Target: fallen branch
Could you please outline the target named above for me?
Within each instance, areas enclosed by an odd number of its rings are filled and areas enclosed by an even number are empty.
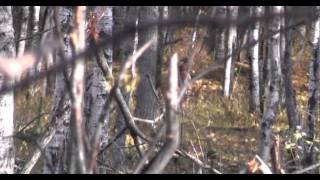
[[[185,158],[188,158],[189,159],[201,167],[205,169],[208,169],[212,171],[217,174],[222,174],[221,172],[211,166],[207,164],[206,164],[199,159],[192,155],[182,150],[176,150],[175,154],[176,152],[176,154]]]
[[[301,170],[298,170],[291,173],[292,174],[301,174],[307,172],[316,168],[320,166],[320,162],[319,162],[315,164]]]

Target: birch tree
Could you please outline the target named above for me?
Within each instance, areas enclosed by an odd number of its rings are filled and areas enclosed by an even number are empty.
[[[14,130],[14,96],[13,91],[0,95],[0,174],[10,174],[14,173],[15,156],[14,147],[14,142],[12,137]],[[0,33],[1,37],[0,42],[1,47],[0,50],[0,56],[5,57],[11,57],[15,56],[14,41],[14,32],[12,20],[12,14],[10,6],[0,6]],[[5,85],[9,85],[13,82],[7,79],[5,82],[4,76],[0,74],[0,86],[2,87]]]
[[[225,98],[230,96],[232,82],[232,72],[230,71],[233,71],[232,67],[233,59],[231,55],[230,57],[226,60],[225,67],[224,85],[223,90]],[[235,25],[232,25],[228,30],[227,50],[227,57],[233,53],[233,48],[235,47],[237,34],[237,29]],[[229,16],[227,16],[231,19],[235,19],[237,16],[238,11],[238,7],[234,6],[229,6],[228,9]]]
[[[280,39],[279,34],[274,34],[270,39],[268,43],[269,48],[269,53],[268,55],[270,59],[271,71],[271,80],[269,88],[270,92],[266,100],[266,109],[263,113],[261,125],[261,136],[260,149],[259,151],[262,159],[267,162],[270,158],[270,151],[272,131],[272,126],[274,122],[277,111],[279,100],[279,88],[280,78],[278,72],[279,67],[280,69],[280,60],[279,47]],[[275,17],[272,21],[270,28],[271,31],[278,31],[280,28],[280,21],[279,17]],[[279,13],[281,9],[279,6],[274,6],[270,8],[272,13]]]
[[[260,93],[259,64],[259,52],[260,54],[259,48],[259,44],[257,44],[250,49],[249,58],[251,62],[251,82],[250,80],[251,86],[251,100],[250,107],[251,111],[255,112],[259,112],[260,102]],[[250,36],[249,34],[250,42],[254,41],[258,41],[259,37],[260,22],[256,22],[250,30]],[[261,14],[261,7],[259,6],[255,6],[251,7],[251,15],[254,16],[260,16]]]

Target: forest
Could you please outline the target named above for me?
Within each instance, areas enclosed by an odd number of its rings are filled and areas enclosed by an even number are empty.
[[[0,174],[320,174],[319,84],[320,72],[320,6],[0,6]]]

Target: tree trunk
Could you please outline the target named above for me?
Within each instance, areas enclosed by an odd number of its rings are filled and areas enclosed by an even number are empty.
[[[27,40],[26,43],[26,50],[31,50],[37,46],[39,42],[39,36],[37,35],[39,28],[40,9],[40,6],[30,6],[29,9],[28,29],[27,33],[28,35],[28,37],[32,37],[32,38]]]
[[[55,120],[60,121],[64,121],[57,131],[55,135],[47,147],[45,151],[45,156],[46,156],[43,169],[43,173],[48,174],[55,173],[53,174],[58,174],[66,172],[68,163],[66,153],[67,145],[68,143],[69,127],[71,111],[70,106],[70,100],[68,91],[66,85],[66,81],[70,79],[61,72],[56,75],[54,97],[52,109],[52,115],[56,115],[56,111],[60,110],[59,106],[68,107],[62,115]],[[72,19],[72,10],[62,6],[59,10],[58,18],[60,25],[66,27],[70,27]],[[70,57],[71,53],[70,38],[66,31],[66,29],[62,29],[62,33],[64,34],[64,52],[66,57]],[[61,59],[61,57],[57,57],[56,61]]]
[[[7,93],[0,96],[0,174],[10,174],[14,173],[14,158],[15,158],[13,137],[12,137],[14,130],[14,124],[13,120],[14,114],[14,97],[13,90]],[[0,27],[1,25],[0,32],[1,36],[0,43],[2,48],[0,50],[0,56],[5,57],[11,57],[15,56],[14,41],[14,32],[12,20],[11,6],[0,6]],[[0,75],[0,86],[2,87],[5,85],[9,85],[13,82],[10,80],[5,80],[3,76],[4,75]]]
[[[260,54],[259,47],[259,43],[258,43],[250,49],[249,58],[251,62],[251,79],[250,84],[251,88],[251,96],[250,111],[259,113],[260,111],[260,93],[259,64],[259,52]],[[254,41],[258,41],[259,37],[260,24],[261,23],[257,22],[253,25],[253,27],[250,31],[250,36],[249,34],[250,42]],[[257,6],[253,7],[251,7],[251,15],[256,16],[260,16],[261,14],[261,7]]]
[[[292,31],[291,29],[286,32],[285,37],[286,42],[285,42],[284,63],[285,66],[283,66],[284,74],[285,97],[285,101],[286,105],[287,115],[289,123],[289,129],[293,131],[295,131],[300,124],[299,121],[296,104],[295,91],[293,88],[292,81],[292,58],[291,54],[292,46]],[[286,27],[290,26],[294,23],[293,22],[292,18],[288,17],[285,18],[287,18],[285,24]],[[285,11],[291,12],[291,7],[286,7]]]
[[[261,59],[263,66],[261,66],[261,80],[260,89],[261,99],[260,97],[261,104],[260,109],[262,113],[265,111],[266,107],[266,103],[267,99],[269,96],[269,90],[271,78],[271,60],[269,55],[268,55],[270,50],[269,45],[269,39],[265,39],[267,40],[263,40],[262,47]],[[265,36],[267,35],[269,31],[269,27],[271,26],[269,21],[265,21],[262,25],[264,25],[260,27],[263,27],[263,33],[260,35]],[[268,15],[270,14],[270,8],[269,6],[262,8],[264,9],[264,13],[263,14],[267,16]]]
[[[139,118],[146,119],[155,119],[155,113],[157,109],[156,98],[152,89],[151,83],[155,86],[155,80],[157,68],[157,42],[155,42],[140,58],[137,63],[138,68],[139,72],[140,81],[139,81],[136,94],[137,94],[137,99],[135,112],[135,116]],[[139,22],[143,23],[144,22],[150,20],[157,20],[159,16],[159,10],[158,6],[144,6],[140,7],[139,16]],[[138,46],[140,47],[144,45],[148,41],[155,36],[158,37],[158,27],[154,27],[144,32],[138,32]],[[150,76],[152,83],[148,79],[148,74]],[[144,131],[148,131],[146,128]]]
[[[227,53],[227,56],[230,56],[227,60],[225,66],[224,86],[223,91],[224,91],[224,95],[225,97],[229,97],[231,92],[232,86],[231,88],[232,82],[232,71],[233,71],[232,67],[233,59],[230,55],[233,53],[233,48],[235,47],[237,34],[237,29],[234,25],[229,28],[228,33]],[[238,7],[234,6],[229,6],[228,9],[228,13],[229,13],[228,17],[233,19],[237,17],[238,11]]]
[[[72,75],[71,88],[72,114],[70,122],[71,138],[71,143],[70,141],[71,148],[67,150],[72,153],[71,156],[71,163],[76,165],[74,165],[69,173],[78,173],[85,174],[87,171],[87,158],[84,141],[85,137],[84,129],[83,124],[83,101],[85,85],[84,84],[84,78],[85,68],[84,59],[80,59],[75,61],[73,70]],[[85,49],[86,43],[85,45],[86,39],[85,35],[86,31],[86,14],[87,8],[84,6],[77,6],[72,10],[74,11],[73,28],[70,36],[71,38],[72,45],[74,49],[74,53],[77,54],[81,52]]]
[[[103,106],[108,97],[109,99],[110,88],[112,84],[112,60],[113,58],[112,47],[111,47],[97,53],[98,59],[96,56],[94,61],[92,62],[90,71],[86,73],[88,78],[86,84],[86,91],[87,96],[86,103],[86,112],[89,113],[87,117],[86,126],[88,130],[89,139],[93,139],[99,123],[99,118],[103,110],[104,112]],[[113,18],[113,7],[109,6],[104,6],[102,7],[95,7],[94,12],[97,16],[97,22],[96,27],[97,31],[100,35],[99,38],[103,39],[105,35],[112,36]],[[108,142],[108,138],[109,112],[107,112],[103,125],[99,140],[101,147]],[[106,162],[106,155],[104,152],[98,159],[102,162]],[[99,173],[106,173],[104,166],[99,166]],[[107,77],[104,76],[104,72],[107,73]]]
[[[21,26],[19,39],[23,39],[27,37],[28,18],[29,12],[29,7],[27,6],[22,6]],[[17,52],[17,56],[19,57],[23,55],[25,50],[26,50],[26,42],[24,39],[23,41],[19,41],[18,51]]]
[[[137,25],[138,19],[138,7],[130,6],[123,7],[118,7],[114,9],[118,12],[114,15],[116,25],[114,27],[116,31],[123,31],[125,23],[130,23],[130,25]],[[126,146],[125,145],[125,134],[122,134],[116,141],[113,149],[112,150],[112,156],[110,157],[112,161],[112,165],[115,169],[120,171],[127,172],[128,166],[128,158],[126,152],[122,147]],[[138,39],[137,31],[134,35],[131,35],[123,41],[120,45],[119,54],[119,58],[122,64],[123,63],[128,60],[129,56],[133,54],[136,50],[137,43]],[[118,134],[123,128],[127,127],[125,122],[124,117],[120,109],[117,109],[116,127]],[[132,93],[135,90],[132,88],[121,88],[121,91],[124,97],[125,101],[128,105],[130,104]],[[132,66],[130,76],[135,79],[135,65]],[[129,83],[131,82],[126,82]]]
[[[164,26],[163,25],[160,29],[159,27],[158,53],[157,60],[158,60],[157,64],[156,83],[156,88],[160,88],[162,80],[162,72],[161,74],[162,67],[165,57],[165,45],[168,35],[168,28]],[[162,20],[167,20],[169,16],[169,7],[167,6],[160,6],[159,9],[160,16],[158,17]]]
[[[278,33],[270,38],[269,45],[269,56],[271,64],[271,82],[269,87],[270,93],[266,100],[266,109],[263,114],[261,125],[261,135],[260,154],[262,159],[266,162],[268,162],[270,158],[271,139],[272,133],[272,126],[274,122],[278,107],[279,97],[279,88],[280,78],[278,72],[279,67],[280,69],[280,59],[279,48],[280,38]],[[280,28],[280,21],[279,16],[272,21],[271,27],[270,27],[272,31],[278,31]],[[281,8],[278,6],[271,7],[272,13],[279,13]]]
[[[318,118],[318,107],[319,79],[320,71],[319,73],[320,57],[320,40],[319,42],[320,34],[320,20],[319,16],[320,10],[318,5],[315,13],[317,18],[315,22],[312,22],[310,30],[310,40],[308,41],[312,43],[312,55],[310,60],[309,73],[309,94],[308,105],[307,128],[307,141],[313,142],[315,137],[316,121]],[[305,150],[304,165],[307,166],[313,165],[315,162],[315,155],[314,148],[313,144],[306,144]]]
[[[282,71],[284,75],[285,62],[284,58],[285,60],[286,38],[286,34],[285,32],[281,32],[280,35],[280,56]],[[285,104],[285,90],[285,83],[284,76],[281,76],[280,91],[280,100],[279,98],[280,105],[282,108]],[[285,26],[286,17],[282,16],[284,17],[281,17],[281,29],[284,29],[286,25]],[[281,9],[281,13],[284,13],[286,7],[282,7]]]
[[[225,30],[221,28],[218,28],[217,31],[216,42],[217,42],[215,46],[216,46],[215,59],[214,57],[215,61],[220,61],[220,62],[225,58],[226,54],[225,44],[226,34]],[[226,6],[218,6],[216,10],[216,15],[214,15],[218,18],[222,18],[220,19],[226,18],[227,14]]]

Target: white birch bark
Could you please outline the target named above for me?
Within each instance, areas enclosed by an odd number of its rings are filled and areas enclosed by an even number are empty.
[[[252,111],[257,112],[259,112],[260,108],[260,94],[259,65],[259,44],[256,44],[256,45],[252,47],[250,51],[251,65],[251,94],[251,101]],[[253,29],[250,30],[250,34],[251,42],[254,41],[258,41],[259,37],[260,22],[257,22],[253,25]],[[261,14],[261,7],[259,6],[255,6],[251,8],[251,15],[256,16],[260,16]]]
[[[223,90],[225,98],[230,96],[231,88],[231,75],[233,70],[232,69],[232,64],[233,58],[230,56],[227,60],[225,66],[225,71],[224,86]],[[236,42],[237,31],[236,26],[232,25],[229,29],[228,33],[227,50],[227,56],[231,55],[233,52],[233,48]],[[234,6],[230,6],[229,9],[230,15],[229,17],[233,19],[237,17],[238,9],[238,7]]]
[[[261,125],[261,135],[260,150],[261,158],[266,162],[268,162],[270,158],[271,141],[272,131],[272,126],[274,122],[277,111],[279,100],[279,89],[280,77],[278,73],[278,69],[280,68],[280,54],[279,49],[280,39],[280,35],[276,34],[270,38],[269,45],[269,56],[271,63],[271,82],[269,87],[270,91],[269,95],[266,100],[266,109],[263,114]],[[272,21],[271,28],[272,31],[278,31],[280,28],[280,19],[281,18],[277,17]],[[281,9],[280,5],[271,7],[272,13],[279,13]]]
[[[14,96],[13,91],[8,92],[8,93],[0,95],[0,174],[10,174],[14,173],[14,162],[15,164],[14,158],[15,158],[13,137],[12,137],[14,130]],[[14,33],[12,19],[11,6],[1,6],[0,9],[0,57],[11,57],[15,56],[14,41]],[[4,81],[3,75],[0,75],[0,86],[9,85],[13,82],[9,81]]]

